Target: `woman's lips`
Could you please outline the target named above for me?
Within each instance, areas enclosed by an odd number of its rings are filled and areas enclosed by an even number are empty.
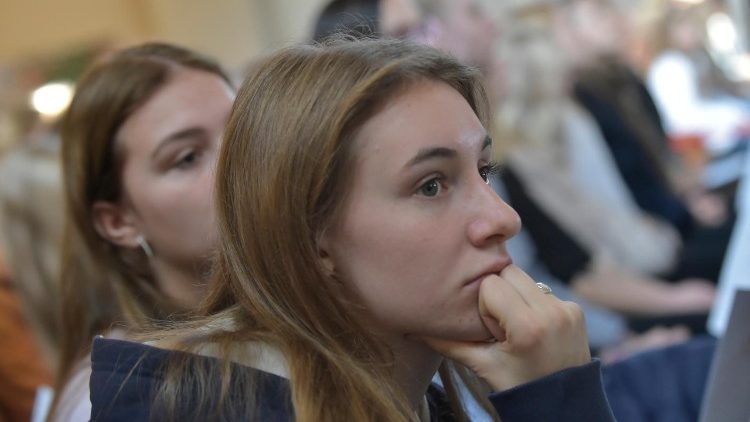
[[[488,276],[493,275],[499,275],[508,266],[512,264],[512,259],[508,258],[504,259],[501,261],[497,262],[490,266],[485,270],[477,276],[464,283],[464,286],[470,286],[478,283],[482,280]]]

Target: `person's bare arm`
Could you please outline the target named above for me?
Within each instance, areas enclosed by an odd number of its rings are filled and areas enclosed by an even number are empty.
[[[708,312],[713,304],[715,293],[715,288],[710,282],[698,279],[689,279],[671,283],[662,280],[631,274],[615,268],[608,268],[589,271],[573,280],[572,287],[574,293],[591,302],[621,313],[642,316],[657,316]]]

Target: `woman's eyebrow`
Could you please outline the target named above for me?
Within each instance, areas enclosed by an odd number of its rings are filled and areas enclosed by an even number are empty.
[[[439,158],[455,158],[458,154],[456,150],[451,148],[443,147],[429,147],[418,150],[420,151],[412,158],[408,161],[404,167],[410,167],[432,159]]]
[[[458,154],[458,153],[455,149],[446,147],[428,147],[419,150],[417,154],[405,164],[404,168],[412,167],[425,161],[438,158],[447,159],[455,158]],[[492,140],[489,135],[485,135],[481,150],[484,150],[492,145]]]

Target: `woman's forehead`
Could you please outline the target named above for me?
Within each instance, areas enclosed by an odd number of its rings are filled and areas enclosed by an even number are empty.
[[[476,151],[481,150],[486,137],[486,131],[466,99],[454,88],[443,82],[423,81],[409,87],[388,101],[382,110],[364,124],[356,139],[358,152],[364,156],[375,154],[385,154],[401,157],[403,162],[424,148],[443,146],[462,151]]]

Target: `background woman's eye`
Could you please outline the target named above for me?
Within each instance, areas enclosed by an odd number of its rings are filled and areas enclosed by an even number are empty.
[[[440,193],[441,189],[441,185],[439,179],[435,178],[428,181],[421,186],[418,191],[421,194],[427,197],[433,197]]]
[[[196,161],[197,157],[197,153],[194,151],[191,152],[182,156],[177,163],[177,167],[188,167],[191,165]]]

